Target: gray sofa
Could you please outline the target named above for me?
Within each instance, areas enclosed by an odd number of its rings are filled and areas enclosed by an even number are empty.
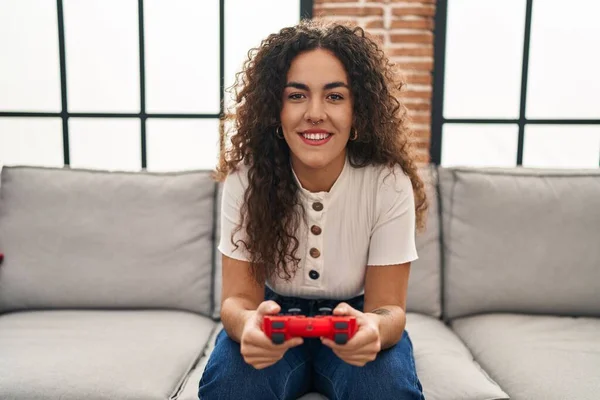
[[[220,266],[217,252],[219,188],[207,171],[155,174],[5,166],[0,179],[0,251],[6,254],[0,269],[0,400],[62,399],[196,400],[198,383],[219,326]],[[409,287],[407,328],[413,339],[417,369],[428,400],[555,399],[600,399],[600,170],[568,171],[513,169],[436,168],[423,169],[432,201],[427,231],[417,237],[420,259],[413,264]],[[313,393],[303,398],[321,398]]]

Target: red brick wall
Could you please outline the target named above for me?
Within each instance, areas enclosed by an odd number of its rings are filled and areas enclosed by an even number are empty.
[[[391,60],[399,65],[404,74],[407,83],[402,100],[409,110],[415,135],[415,143],[419,150],[419,162],[429,162],[430,119],[431,105],[433,58],[433,35],[435,8],[435,0],[315,0],[313,14],[314,18],[349,21],[364,28],[377,37]]]

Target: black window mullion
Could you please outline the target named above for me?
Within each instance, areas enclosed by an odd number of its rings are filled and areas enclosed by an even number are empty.
[[[433,83],[433,92],[431,118],[430,153],[431,162],[436,165],[441,165],[442,139],[442,130],[444,122],[443,112],[444,102],[444,83],[445,65],[447,12],[448,0],[438,0],[436,7],[434,35],[434,60]]]
[[[219,9],[219,64],[220,62],[219,71],[219,98],[220,100],[219,115],[221,118],[224,116],[225,80],[225,43],[224,45],[225,37],[225,0],[220,0]]]
[[[313,0],[300,0],[300,19],[311,19],[313,16]]]
[[[67,94],[66,58],[65,53],[65,32],[64,25],[63,0],[57,0],[57,17],[59,52],[60,68],[61,90],[61,109],[60,116],[62,120],[63,134],[63,157],[65,166],[70,166],[70,153],[69,134],[68,123],[69,115],[68,111]],[[47,113],[53,116],[57,115],[54,113]],[[23,113],[26,114],[34,114],[32,113]],[[39,114],[46,114],[44,113],[36,113]]]
[[[73,112],[71,113],[65,113],[67,117],[88,118],[141,118],[145,116],[147,118],[170,118],[177,119],[181,118],[208,119],[220,118],[220,114],[201,114],[183,113],[179,114],[173,113],[122,113],[82,112]],[[58,113],[48,112],[34,112],[16,111],[4,112],[0,111],[0,117],[59,117],[64,116],[62,112]]]
[[[600,124],[600,119],[529,119],[523,118],[524,124],[553,125],[593,125]],[[483,118],[479,119],[466,119],[455,118],[451,119],[443,119],[444,123],[478,124],[518,124],[521,119],[487,119]]]
[[[525,126],[527,122],[525,113],[526,109],[528,74],[529,56],[531,32],[532,16],[532,8],[533,0],[527,0],[526,8],[525,25],[523,51],[521,88],[520,105],[520,110],[518,124],[518,138],[517,161],[516,159],[517,166],[521,166],[523,162],[524,142],[524,134]]]
[[[147,169],[147,149],[146,126],[146,122],[147,118],[145,101],[145,57],[144,24],[144,15],[143,11],[144,9],[143,0],[138,0],[138,11],[139,21],[138,25],[139,31],[139,51],[140,73],[140,107],[141,139],[141,169]]]
[[[224,127],[225,107],[225,29],[225,0],[220,0],[219,5],[219,83],[220,81],[219,88],[219,128],[220,132],[219,139],[219,154],[225,147]]]

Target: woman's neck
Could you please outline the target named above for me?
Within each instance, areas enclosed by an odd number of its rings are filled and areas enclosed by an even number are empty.
[[[335,159],[330,163],[324,167],[320,168],[312,168],[303,163],[295,157],[292,158],[292,167],[300,183],[304,189],[314,193],[319,192],[329,192],[340,175],[343,170],[346,160],[345,153]]]

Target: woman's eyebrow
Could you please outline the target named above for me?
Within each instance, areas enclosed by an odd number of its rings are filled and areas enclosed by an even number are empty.
[[[329,83],[323,86],[325,87],[322,87],[326,90],[335,88],[339,87],[343,87],[348,88],[348,85],[345,83],[341,81],[337,81],[335,82]]]
[[[347,84],[341,81],[338,81],[334,82],[328,83],[323,86],[323,90],[327,90],[339,87],[343,87],[348,88]],[[308,85],[302,83],[291,81],[286,84],[285,87],[291,87],[302,90],[309,91],[309,89]]]

